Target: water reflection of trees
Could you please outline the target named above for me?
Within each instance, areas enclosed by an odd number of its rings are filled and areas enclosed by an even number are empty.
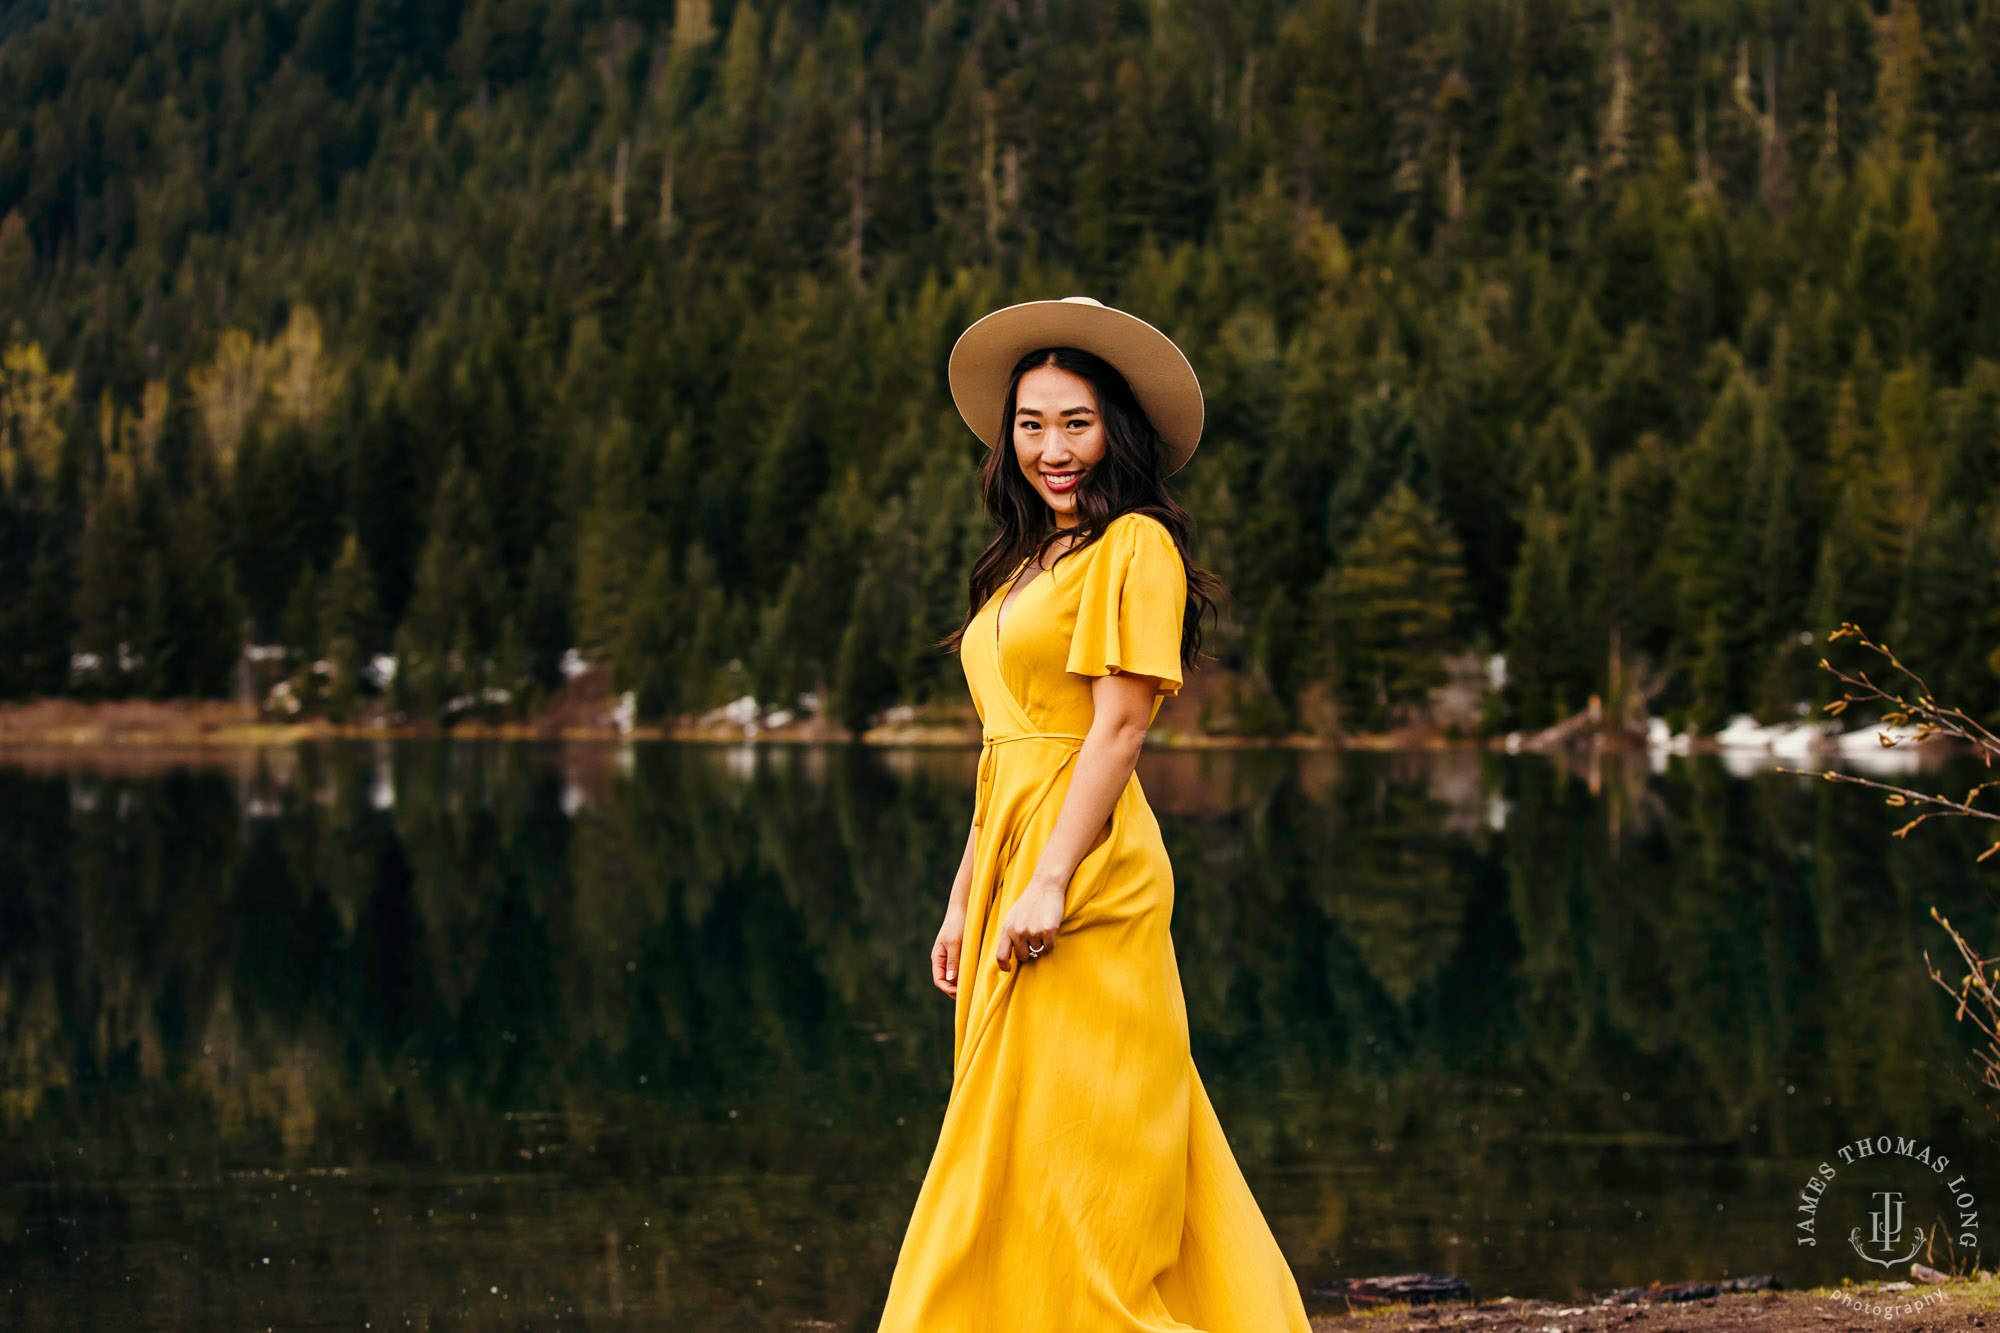
[[[159,775],[0,773],[6,921],[0,937],[0,1103],[14,1175],[59,1193],[98,1179],[226,1178],[240,1168],[376,1171],[418,1200],[451,1173],[569,1182],[547,1223],[546,1263],[597,1263],[596,1301],[643,1301],[647,1283],[603,1257],[604,1227],[648,1215],[646,1263],[672,1267],[674,1299],[698,1307],[774,1256],[768,1308],[860,1321],[886,1272],[948,1088],[949,1009],[930,989],[923,959],[963,836],[973,756],[847,750],[407,745],[317,747],[257,764]],[[1415,1261],[1460,1262],[1502,1198],[1523,1216],[1567,1206],[1580,1181],[1631,1183],[1654,1168],[1648,1143],[1748,1160],[1814,1153],[1879,1123],[1947,1133],[1961,1106],[1955,1038],[1915,963],[1933,900],[1962,916],[1979,898],[1960,846],[1895,844],[1803,779],[1732,780],[1708,763],[1568,772],[1542,759],[1175,754],[1144,761],[1177,871],[1176,935],[1199,1063],[1291,1254],[1306,1267],[1377,1246]],[[1521,1257],[1556,1272],[1580,1262],[1559,1237],[1524,1232]],[[207,1217],[228,1250],[260,1238],[226,1217]],[[1723,1243],[1691,1217],[1677,1223],[1691,1252]]]

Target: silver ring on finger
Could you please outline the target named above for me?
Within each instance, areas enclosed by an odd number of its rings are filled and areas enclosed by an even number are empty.
[[[1030,945],[1026,951],[1029,957],[1037,957],[1046,951],[1047,945],[1044,943],[1036,943]]]

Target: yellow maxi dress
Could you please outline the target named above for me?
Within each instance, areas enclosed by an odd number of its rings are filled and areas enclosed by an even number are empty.
[[[1032,578],[996,627],[996,612],[1026,564],[973,617],[959,652],[984,735],[975,801],[975,863],[960,964],[953,1084],[938,1143],[907,1231],[879,1326],[882,1333],[1118,1333],[1196,1329],[1208,1333],[1308,1333],[1298,1286],[1242,1176],[1191,1061],[1184,999],[1169,931],[1174,881],[1158,824],[1134,775],[1070,881],[1065,919],[1050,955],[1002,973],[993,959],[1000,923],[1028,880],[1061,809],[1075,758],[1094,714],[1090,678],[1117,670],[1161,678],[1152,713],[1182,685],[1179,655],[1186,591],[1185,570],[1167,529],[1147,514],[1118,516],[1098,541]]]

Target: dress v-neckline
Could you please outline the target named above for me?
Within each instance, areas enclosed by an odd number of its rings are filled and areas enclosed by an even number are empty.
[[[995,643],[999,642],[1004,614],[1017,594],[1025,595],[1027,589],[1042,578],[1053,574],[1053,566],[1036,566],[1036,573],[1024,583],[1020,582],[1020,575],[1029,562],[1025,559],[1009,580],[1002,592],[995,614]],[[1074,544],[1073,540],[1057,555],[1067,554]]]
[[[995,621],[995,641],[999,641],[1005,612],[1018,593],[1025,595],[1026,590],[1049,571],[1039,567],[1034,576],[1029,578],[1025,583],[1020,582],[1021,571],[1017,570],[1015,574],[1009,581],[996,608]]]

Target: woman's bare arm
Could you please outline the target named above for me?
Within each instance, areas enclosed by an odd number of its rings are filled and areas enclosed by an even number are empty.
[[[1068,883],[1101,829],[1105,826],[1133,771],[1150,725],[1153,701],[1159,684],[1157,677],[1114,672],[1092,679],[1093,721],[1077,756],[1061,810],[1029,882],[1002,925],[995,959],[1004,971],[1017,959],[1027,960],[1029,947],[1039,947],[1035,958],[1046,957],[1066,911]]]
[[[975,852],[978,825],[974,824],[969,826],[961,861],[949,894],[948,907],[964,910],[968,904],[970,887],[975,861]]]
[[[965,916],[974,864],[977,824],[970,826],[961,862],[950,891],[944,919],[930,955],[935,986],[946,994],[955,997]]]

